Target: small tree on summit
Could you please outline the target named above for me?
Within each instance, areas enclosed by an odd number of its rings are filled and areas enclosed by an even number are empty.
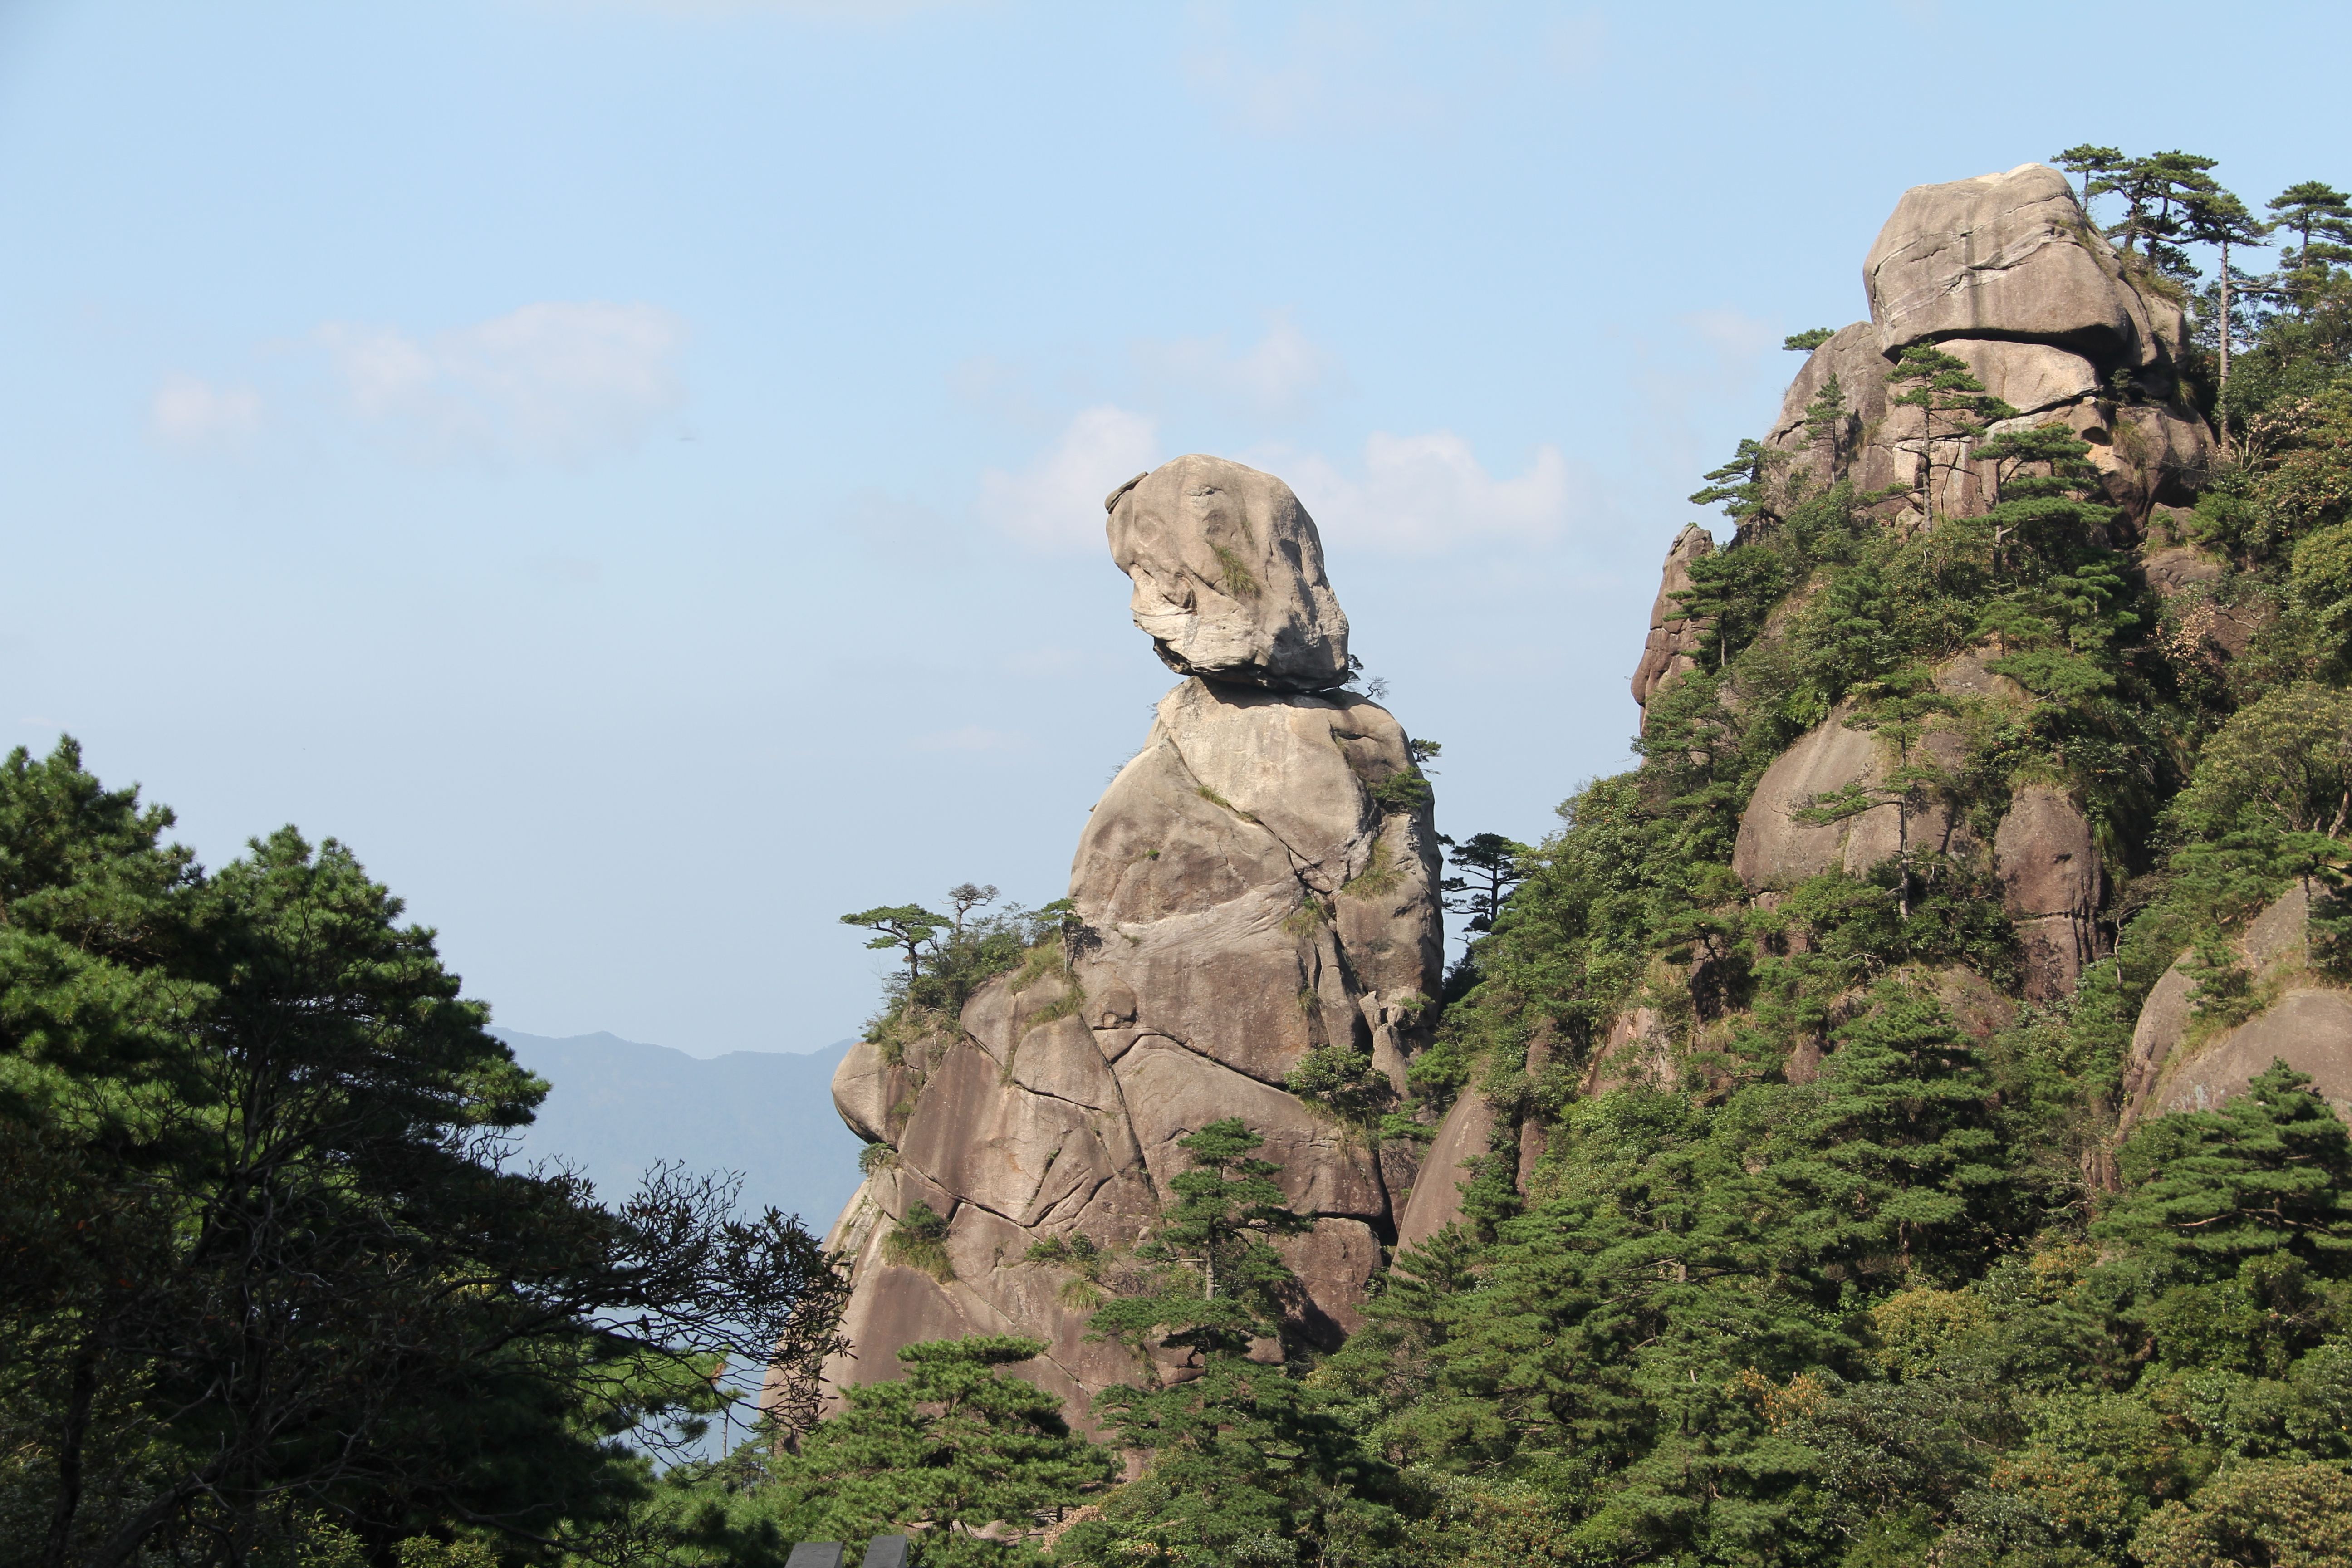
[[[925,944],[934,942],[939,931],[954,924],[950,919],[916,905],[876,908],[839,917],[841,923],[866,928],[877,933],[865,944],[870,949],[886,950],[896,948],[903,950],[911,980],[919,976]]]
[[[2052,161],[2061,168],[2082,176],[2084,184],[2081,203],[2084,212],[2088,215],[2093,196],[2113,187],[2104,184],[2104,178],[2122,169],[2128,161],[2118,148],[2080,143],[2055,155]]]

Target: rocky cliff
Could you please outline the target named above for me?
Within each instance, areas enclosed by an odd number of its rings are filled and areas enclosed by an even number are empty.
[[[1848,485],[1853,511],[1883,538],[1918,540],[1990,510],[2014,472],[1976,454],[2003,434],[2059,426],[2087,445],[2094,497],[2113,509],[2082,548],[2114,563],[2169,625],[2176,667],[2242,655],[2262,627],[2260,602],[2220,589],[2225,565],[2174,536],[2214,457],[2214,437],[2186,399],[2180,293],[2108,244],[2055,170],[2029,166],[1906,193],[1863,261],[1868,318],[1827,336],[1795,375],[1755,462],[1758,483],[1785,500]],[[2005,647],[1995,637],[1969,647],[1964,624],[1893,722],[1852,694],[1755,759],[1724,869],[1736,900],[1693,921],[1696,930],[1761,931],[1738,964],[1801,961],[1819,933],[1793,916],[1785,935],[1770,935],[1783,899],[1825,871],[1867,881],[1900,857],[1918,858],[2000,913],[1985,961],[1942,961],[1929,977],[1962,1029],[1981,1041],[2019,1019],[2018,1003],[2064,1006],[2120,929],[2114,811],[2102,819],[2063,742],[2026,767],[2000,755],[2066,705],[1994,670]],[[1701,1089],[1722,1084],[1748,1003],[1725,995],[1733,938],[1720,934],[1657,957],[1616,1009],[1585,1026],[1572,1076],[1562,1080],[1539,1023],[1522,1052],[1507,1028],[1439,1129],[1402,1231],[1410,1244],[1462,1217],[1464,1173],[1509,1164],[1525,1193],[1559,1099],[1642,1082]],[[2343,1111],[2352,1111],[2352,995],[2305,962],[2303,893],[2284,898],[2235,941],[2250,1000],[2219,1020],[2196,1014],[2193,955],[2183,957],[2145,999],[2108,1143],[2145,1116],[2215,1105],[2282,1055]],[[1691,734],[1718,738],[1769,732],[1772,714],[1807,701],[1794,653],[1777,654],[1826,584],[1821,568],[1792,581],[1720,680]],[[1695,672],[1704,626],[1687,609],[1695,566],[1774,525],[1769,508],[1725,540],[1686,526],[1669,547],[1632,689],[1649,734],[1661,700]],[[1923,343],[1958,358],[1986,391],[2015,411],[1964,437],[1897,399],[1888,375],[1906,351]],[[1730,787],[1728,751],[1692,750],[1685,774],[1710,790]],[[1817,1070],[1822,1046],[1809,1038],[1775,1068],[1798,1082]],[[1847,1001],[1829,996],[1817,1026],[1823,1043]]]
[[[867,1178],[834,1228],[830,1244],[851,1258],[854,1285],[845,1329],[855,1349],[826,1370],[835,1384],[893,1375],[898,1346],[940,1336],[1016,1332],[1048,1339],[1051,1350],[1024,1373],[1067,1399],[1076,1417],[1100,1389],[1138,1376],[1130,1356],[1087,1336],[1086,1320],[1104,1284],[1072,1268],[1071,1251],[1107,1259],[1152,1232],[1169,1179],[1186,1167],[1176,1142],[1210,1121],[1238,1115],[1260,1136],[1309,1233],[1282,1243],[1304,1287],[1285,1337],[1328,1346],[1350,1326],[1415,1176],[1412,1159],[1286,1090],[1284,1081],[1314,1049],[1360,1055],[1402,1091],[1406,1058],[1423,1038],[1441,981],[1442,930],[1430,796],[1396,720],[1349,689],[1348,624],[1327,581],[1315,522],[1280,479],[1216,458],[1190,455],[1129,482],[1108,498],[1109,547],[1131,582],[1133,618],[1164,662],[1187,678],[1163,699],[1141,750],[1112,780],[1080,834],[1068,888],[1078,922],[1066,942],[981,987],[961,1012],[912,1040],[860,1042],[842,1063],[833,1087],[842,1119],[868,1143]],[[946,1223],[919,1250],[890,1244],[920,1206]]]

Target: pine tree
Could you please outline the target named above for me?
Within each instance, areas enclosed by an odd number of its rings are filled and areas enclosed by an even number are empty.
[[[2266,205],[2277,226],[2295,232],[2302,243],[2282,253],[2280,260],[2289,298],[2299,304],[2308,300],[2326,280],[2330,268],[2352,261],[2352,198],[2319,181],[2305,181],[2288,187]]]
[[[1936,517],[1934,474],[1938,468],[1955,472],[1966,462],[1966,443],[1982,433],[1987,423],[2015,417],[2018,411],[1987,391],[1964,361],[1926,342],[1908,346],[1885,378],[1895,393],[1892,404],[1921,409],[1924,433],[1913,489],[1919,494],[1922,509]],[[1939,447],[1958,449],[1939,462],[1936,457]]]
[[[2270,226],[2254,218],[2238,196],[2218,187],[2196,194],[2186,203],[2182,230],[2188,238],[2216,247],[2219,252],[2217,333],[2220,385],[2226,392],[2230,373],[2233,322],[2231,289],[2233,279],[2231,256],[2231,247],[2257,245],[2268,237]]]
[[[1284,1300],[1297,1283],[1268,1238],[1304,1233],[1313,1223],[1292,1211],[1276,1178],[1282,1167],[1252,1153],[1264,1142],[1238,1118],[1227,1118],[1208,1124],[1177,1142],[1192,1158],[1192,1167],[1168,1183],[1171,1199],[1158,1230],[1136,1255],[1146,1263],[1175,1266],[1149,1294],[1116,1299],[1097,1310],[1091,1322],[1096,1331],[1139,1349],[1149,1341],[1189,1351],[1197,1359],[1241,1352],[1253,1339],[1276,1334]]]
[[[2055,155],[2053,160],[2059,167],[2083,177],[2084,184],[2081,205],[2085,215],[2089,214],[2093,196],[2108,187],[2095,183],[2122,169],[2128,161],[2117,148],[2080,143]]]
[[[2310,1091],[2311,1079],[2277,1061],[2217,1110],[2174,1113],[2146,1123],[2117,1151],[2125,1188],[2093,1229],[2096,1238],[2168,1255],[2193,1277],[2219,1280],[2233,1277],[2245,1261],[2289,1253],[2320,1279],[2352,1278],[2352,1138],[2324,1100]]]
[[[1771,1156],[1766,1178],[1779,1196],[1780,1244],[1801,1248],[1812,1263],[1945,1280],[1968,1278],[2033,1221],[2023,1206],[1999,1132],[1990,1086],[1974,1061],[1975,1053],[1939,999],[1909,981],[1890,978],[1872,989],[1864,1015],[1840,1030],[1817,1079],[1794,1099],[1766,1143]]]
[[[846,1409],[815,1426],[801,1438],[799,1452],[772,1459],[769,1477],[782,1491],[770,1505],[798,1535],[860,1543],[877,1534],[913,1532],[922,1535],[925,1568],[1034,1561],[1022,1542],[984,1538],[977,1532],[1000,1522],[1026,1530],[1040,1511],[1074,1503],[1117,1475],[1117,1462],[1106,1449],[1070,1434],[1059,1398],[1000,1370],[1032,1360],[1047,1350],[1045,1342],[1015,1336],[977,1335],[909,1344],[898,1352],[901,1378],[845,1385]]]
[[[1441,835],[1441,843],[1447,847],[1449,862],[1458,874],[1444,879],[1441,884],[1447,910],[1472,917],[1465,929],[1474,933],[1490,931],[1510,889],[1526,878],[1519,862],[1529,847],[1493,833],[1480,833],[1459,844]]]

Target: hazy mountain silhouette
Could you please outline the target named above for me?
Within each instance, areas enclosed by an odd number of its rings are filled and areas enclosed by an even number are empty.
[[[627,1041],[607,1033],[563,1038],[536,1037],[501,1028],[492,1031],[511,1047],[520,1063],[553,1086],[521,1142],[525,1160],[561,1156],[593,1180],[600,1199],[617,1203],[634,1190],[646,1169],[663,1162],[679,1163],[694,1173],[724,1169],[743,1174],[742,1205],[755,1213],[772,1204],[822,1236],[858,1185],[859,1140],[844,1126],[832,1103],[830,1086],[833,1071],[852,1041],[843,1040],[812,1053],[740,1052],[700,1059],[673,1048]]]

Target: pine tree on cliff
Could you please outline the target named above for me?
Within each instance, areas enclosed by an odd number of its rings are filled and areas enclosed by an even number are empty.
[[[2189,202],[2220,189],[2208,172],[2217,164],[2215,160],[2176,150],[2130,160],[2106,181],[2104,187],[2121,195],[2126,204],[2126,217],[2107,230],[2109,237],[2121,239],[2121,247],[2127,256],[2137,250],[2159,270],[2172,277],[2193,277],[2196,271],[2176,242],[2183,234],[2183,214]]]
[[[2083,176],[2082,209],[2088,216],[2093,197],[2113,188],[2101,182],[2125,166],[2127,161],[2121,151],[2113,147],[2086,144],[2079,144],[2055,155],[2052,161],[2061,169]]]
[[[1480,833],[1459,844],[1441,835],[1440,842],[1447,847],[1447,861],[1460,874],[1444,879],[1440,890],[1450,896],[1444,905],[1449,910],[1472,916],[1465,929],[1473,933],[1490,931],[1510,889],[1526,878],[1518,858],[1529,852],[1529,847],[1492,833]]]
[[[2295,232],[2301,243],[2279,256],[2289,298],[2300,307],[2326,279],[2329,267],[2352,262],[2352,198],[2319,181],[2305,181],[2288,187],[2266,205],[2278,226]]]
[[[2009,585],[1979,610],[1977,636],[1995,638],[2001,655],[1989,666],[2046,698],[2073,701],[2105,691],[2113,685],[2113,647],[2117,637],[2138,623],[2124,606],[2128,593],[2114,553],[2095,543],[2097,530],[2116,520],[2116,508],[2094,497],[2100,476],[2088,459],[2089,446],[2063,426],[2053,424],[1995,437],[1978,447],[1976,457],[1991,468],[1998,500],[1972,525],[1989,530],[1995,579]]]
[[[1845,392],[1835,372],[1829,374],[1804,411],[1803,421],[1809,444],[1820,444],[1824,449],[1823,475],[1831,482],[1841,477],[1846,463],[1853,419]]]
[[[2269,226],[2253,217],[2240,197],[2218,187],[2192,197],[2186,206],[2182,231],[2190,239],[2218,247],[2216,335],[2220,384],[2225,394],[2230,375],[2231,342],[2235,323],[2231,295],[2231,283],[2243,280],[2232,272],[2231,247],[2262,244],[2271,231]],[[2223,440],[2227,440],[2226,420],[2222,426]]]
[[[1254,1154],[1263,1141],[1235,1117],[1211,1123],[1179,1142],[1192,1156],[1192,1169],[1172,1179],[1165,1224],[1136,1258],[1168,1267],[1150,1294],[1108,1302],[1093,1315],[1094,1331],[1139,1349],[1148,1342],[1190,1352],[1198,1374],[1171,1386],[1117,1386],[1097,1396],[1097,1408],[1122,1446],[1151,1454],[1150,1469],[1105,1502],[1103,1518],[1076,1526],[1061,1549],[1064,1557],[1083,1563],[1248,1561],[1299,1540],[1372,1548],[1394,1541],[1400,1522],[1386,1500],[1394,1474],[1283,1366],[1248,1359],[1251,1340],[1275,1336],[1282,1305],[1297,1283],[1267,1238],[1306,1232],[1312,1223],[1290,1210],[1276,1179],[1282,1167]]]
[[[1891,403],[1921,410],[1923,436],[1913,489],[1919,496],[1921,507],[1932,517],[1939,514],[1934,500],[1936,470],[1957,471],[1966,466],[1966,442],[1981,434],[1988,423],[2018,416],[2018,411],[1988,391],[1966,362],[1927,342],[1907,347],[1885,379],[1895,392]],[[1948,455],[1938,461],[1939,447]]]
[[[991,1540],[977,1533],[998,1522],[1025,1526],[1042,1510],[1068,1505],[1113,1479],[1118,1467],[1108,1451],[1069,1432],[1059,1398],[1021,1378],[999,1373],[1045,1353],[1046,1342],[1011,1336],[979,1336],[910,1344],[898,1352],[901,1378],[845,1385],[847,1409],[814,1426],[802,1437],[799,1451],[764,1459],[765,1479],[777,1489],[761,1500],[792,1537],[844,1541],[855,1550],[875,1535],[912,1531],[923,1535],[922,1563],[953,1568],[1036,1560],[1024,1542]]]
[[[1151,1339],[1202,1355],[1238,1352],[1255,1337],[1273,1334],[1282,1296],[1296,1281],[1269,1240],[1310,1230],[1312,1223],[1292,1211],[1276,1180],[1282,1167],[1254,1154],[1264,1141],[1237,1118],[1225,1118],[1177,1141],[1192,1160],[1192,1168],[1170,1180],[1171,1203],[1156,1233],[1136,1254],[1142,1262],[1172,1266],[1148,1295],[1114,1300],[1097,1311],[1092,1321],[1096,1331],[1136,1347]]]
[[[870,949],[886,950],[896,948],[903,952],[910,981],[919,977],[926,946],[935,942],[938,932],[958,923],[917,905],[876,908],[839,917],[841,923],[870,929],[877,933],[865,944]]]

